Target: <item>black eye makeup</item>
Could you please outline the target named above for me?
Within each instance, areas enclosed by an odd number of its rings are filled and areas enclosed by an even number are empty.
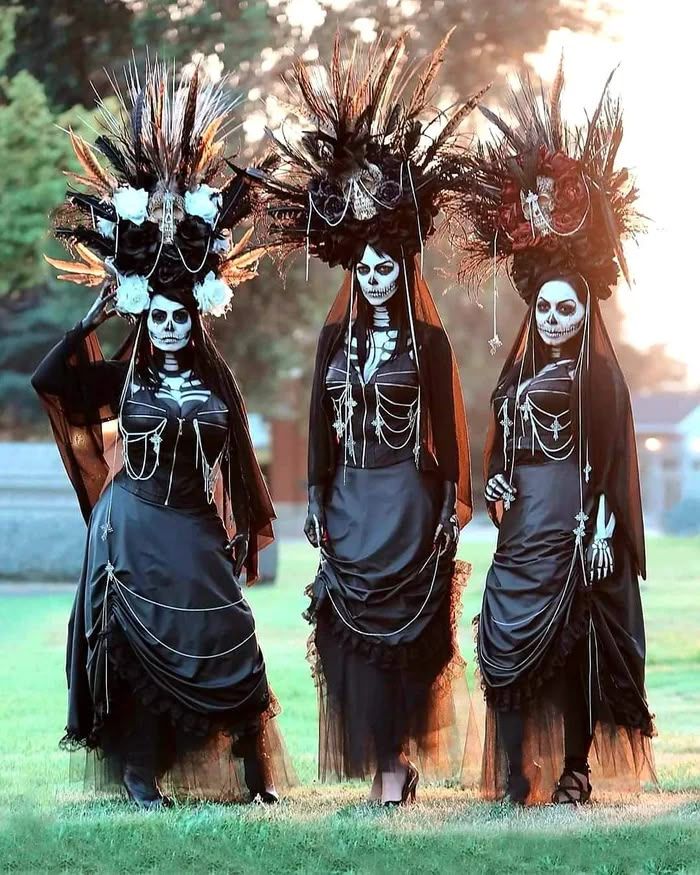
[[[186,309],[183,308],[178,310],[173,313],[173,321],[179,324],[183,324],[187,322],[188,318],[188,313]]]
[[[167,313],[163,310],[157,309],[153,309],[151,312],[151,318],[154,323],[159,324],[164,323],[167,317]]]
[[[541,298],[537,303],[537,311],[540,313],[545,313],[549,312],[550,308],[549,302]]]
[[[561,302],[557,306],[557,310],[561,315],[565,316],[569,316],[573,315],[576,310],[576,306],[575,302],[570,300]]]

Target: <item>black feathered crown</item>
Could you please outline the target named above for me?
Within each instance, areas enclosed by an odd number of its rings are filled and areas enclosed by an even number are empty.
[[[408,257],[417,253],[434,230],[441,198],[461,172],[463,151],[454,147],[458,129],[486,89],[459,106],[451,115],[433,110],[430,120],[423,118],[433,96],[433,86],[450,36],[449,32],[421,68],[403,66],[407,34],[388,44],[380,40],[367,48],[357,41],[349,52],[342,52],[340,36],[336,34],[331,66],[316,65],[310,68],[298,58],[286,80],[294,102],[285,105],[305,126],[298,144],[290,142],[283,134],[270,137],[280,162],[273,174],[255,173],[266,191],[262,220],[264,237],[282,257],[302,249],[330,265],[352,266],[367,243],[392,247]]]

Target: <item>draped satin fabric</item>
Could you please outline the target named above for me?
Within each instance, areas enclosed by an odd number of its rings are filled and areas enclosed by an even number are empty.
[[[347,451],[346,436],[336,435],[332,402],[343,388],[338,375],[347,373],[347,337],[352,278],[348,276],[329,314],[319,340],[310,412],[309,483],[323,486],[327,536],[316,578],[307,590],[312,602],[306,616],[314,624],[309,653],[319,692],[319,774],[322,779],[368,777],[378,770],[391,770],[400,751],[418,759],[422,774],[439,779],[457,775],[464,741],[463,715],[468,712],[468,696],[456,634],[462,588],[466,583],[470,567],[454,561],[453,551],[441,552],[432,544],[442,501],[443,481],[457,482],[459,523],[466,524],[472,514],[467,429],[459,381],[450,344],[416,262],[409,267],[418,356],[403,352],[380,367],[366,383],[351,366],[350,387],[354,404],[352,434],[358,449],[353,459]],[[406,410],[416,399],[419,386],[421,395],[418,466],[414,455],[415,437],[394,439],[395,450],[375,435],[376,397],[385,396],[386,409]],[[386,414],[386,426],[401,427]]]
[[[507,511],[501,502],[489,503],[489,510],[499,529],[498,544],[487,578],[482,610],[478,620],[478,652],[486,703],[483,750],[480,766],[482,791],[491,798],[502,794],[508,777],[504,742],[499,736],[497,711],[518,710],[525,724],[524,769],[531,782],[530,802],[548,802],[564,760],[564,712],[572,692],[564,687],[576,685],[585,723],[593,729],[592,782],[598,788],[639,789],[640,781],[656,777],[650,740],[655,731],[644,690],[645,640],[639,581],[646,570],[636,448],[628,390],[601,318],[597,300],[590,307],[590,347],[571,379],[569,403],[564,400],[571,435],[584,454],[557,461],[530,442],[526,428],[516,447],[512,433],[504,438],[502,402],[507,398],[511,421],[518,415],[515,398],[518,385],[536,376],[546,359],[533,321],[534,300],[501,374],[492,399],[492,422],[485,458],[486,478],[503,471],[519,491]],[[583,551],[593,537],[597,504],[602,493],[617,520],[613,541],[615,572],[602,581],[589,581],[575,535],[579,509],[586,513]],[[463,764],[463,779],[468,782],[478,771],[472,742]],[[584,471],[586,445],[589,451],[590,471]],[[536,381],[525,388],[523,396],[536,386]],[[548,399],[538,401],[547,409]],[[557,439],[566,440],[566,430]]]

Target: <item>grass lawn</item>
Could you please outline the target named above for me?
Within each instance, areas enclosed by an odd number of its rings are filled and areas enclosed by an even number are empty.
[[[660,731],[655,750],[662,789],[632,798],[604,797],[581,811],[548,808],[512,811],[478,800],[474,792],[445,787],[419,787],[419,804],[409,809],[384,811],[362,804],[364,788],[316,783],[316,696],[304,654],[308,628],[300,615],[306,604],[302,592],[314,572],[315,553],[300,543],[281,545],[280,584],[249,589],[272,683],[284,709],[280,722],[303,785],[278,807],[185,804],[168,812],[144,814],[117,798],[94,798],[68,779],[68,756],[56,748],[65,721],[64,644],[71,594],[0,595],[0,872],[135,873],[310,873],[348,875],[359,873],[511,873],[515,872],[598,873],[700,873],[700,541],[659,539],[650,542],[650,572],[644,595],[648,634],[648,691]],[[474,568],[465,599],[462,653],[472,661],[469,621],[477,609],[490,551],[488,544],[463,544],[461,552]]]

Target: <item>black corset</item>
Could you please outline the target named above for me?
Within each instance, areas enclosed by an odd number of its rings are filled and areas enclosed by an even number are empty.
[[[174,400],[157,396],[150,387],[138,387],[125,398],[120,421],[124,455],[124,467],[117,476],[117,481],[122,487],[151,501],[179,508],[205,507],[211,503],[214,486],[228,438],[228,411],[213,393],[206,401],[188,401],[181,408]]]
[[[516,401],[517,386],[513,385],[494,398],[494,413],[503,437],[503,443],[508,459],[512,459],[514,451],[518,462],[566,461],[575,455],[575,440],[570,410],[570,400],[572,384],[569,369],[573,364],[569,361],[556,364],[533,378],[526,386]]]
[[[337,443],[336,462],[353,467],[372,468],[388,466],[414,457],[418,412],[418,377],[413,359],[407,352],[379,365],[368,380],[364,380],[354,362],[349,369],[349,387],[352,409],[347,402],[347,359],[344,347],[333,356],[326,374],[326,395],[324,401]]]

